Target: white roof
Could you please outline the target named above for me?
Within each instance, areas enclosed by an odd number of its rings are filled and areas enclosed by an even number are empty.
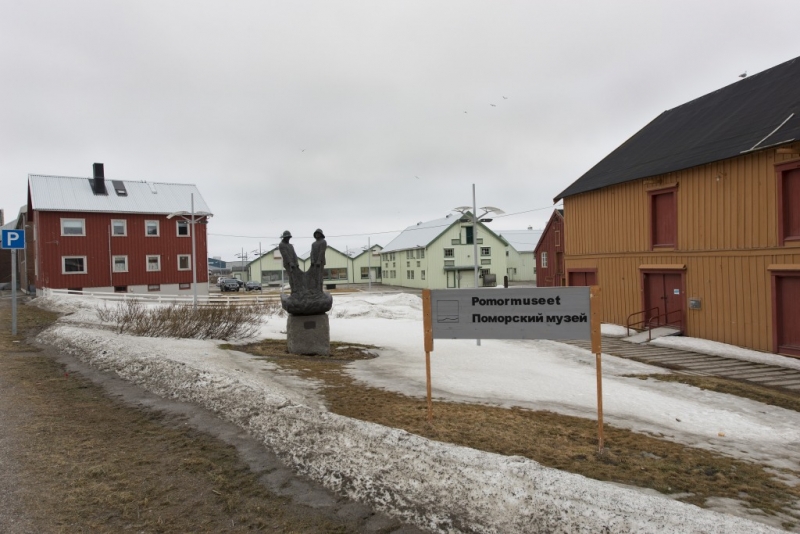
[[[443,218],[431,221],[418,223],[408,227],[385,247],[381,252],[386,253],[402,250],[421,248],[426,247],[449,227],[460,220],[461,215],[451,214]]]
[[[451,214],[443,218],[431,221],[418,223],[415,225],[407,227],[402,233],[389,243],[381,252],[386,253],[409,249],[424,248],[431,244],[434,240],[451,226],[466,217],[471,221],[472,215],[469,211],[462,215],[455,214]],[[479,222],[479,231],[488,231],[493,234],[496,234]]]
[[[211,212],[196,186],[192,184],[176,184],[139,181],[122,181],[128,194],[123,196],[117,194],[111,179],[105,177],[107,195],[94,195],[89,178],[64,177],[35,175],[29,175],[29,185],[33,210],[48,211],[111,212],[128,213],[167,214],[180,211],[191,212],[191,195],[194,194],[194,212]]]
[[[533,252],[535,249],[541,237],[543,230],[527,229],[529,230],[506,230],[498,233],[518,252]]]

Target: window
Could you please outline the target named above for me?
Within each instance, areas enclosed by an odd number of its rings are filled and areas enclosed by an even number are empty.
[[[414,272],[413,270],[409,270],[408,272],[407,270],[407,279],[412,280],[414,279]]]
[[[651,232],[651,249],[659,247],[671,247],[676,248],[677,242],[677,205],[676,201],[677,193],[677,188],[672,188],[653,191],[648,192],[650,198]]]
[[[478,238],[476,241],[477,244],[483,244],[483,238]]]
[[[394,270],[391,271],[391,275],[390,277],[394,279],[396,279],[397,275],[396,277],[396,271]]]
[[[480,261],[481,265],[491,265],[491,259],[481,259]]]
[[[446,258],[450,257],[454,257],[454,249],[452,248],[445,248],[444,251],[444,257]]]
[[[450,267],[454,266],[454,260],[445,260],[444,262],[444,266],[446,267],[450,266]]]
[[[361,267],[360,271],[361,279],[368,279],[369,277],[369,268],[367,267]]]
[[[61,236],[85,236],[85,219],[61,219]]]
[[[466,228],[465,226],[466,236],[466,244],[473,244],[474,240],[473,238],[474,232],[474,230],[472,226],[467,226]]]
[[[408,250],[406,254],[408,260],[414,257],[414,251],[412,250]]]
[[[147,271],[161,271],[160,260],[160,255],[148,255],[146,259]]]
[[[178,270],[181,271],[191,270],[191,255],[178,255],[177,260],[178,258]]]
[[[189,221],[181,220],[176,221],[177,231],[177,236],[190,236],[190,226]]]
[[[117,293],[127,293],[128,291],[128,286],[114,286],[114,292]]]
[[[491,251],[490,247],[482,247],[481,246],[480,251],[481,256],[489,256],[491,255]]]
[[[561,242],[561,231],[559,230],[554,230],[554,236],[555,246],[560,246]]]
[[[410,267],[410,261],[405,262],[407,263],[407,267]]]
[[[543,268],[547,268],[548,266],[548,256],[547,252],[542,252],[541,255],[540,259],[541,267]]]
[[[419,257],[420,259],[424,259],[425,257],[425,249],[420,249],[420,253]]]
[[[127,236],[127,220],[112,220],[111,223],[112,232],[112,236]]]
[[[420,280],[421,278],[421,280],[425,280],[426,279],[425,274],[425,270],[421,270]]]
[[[396,262],[392,262],[392,267],[396,267]]]
[[[460,238],[455,238],[450,240],[452,245],[457,245],[461,244],[461,242]]]
[[[490,269],[481,269],[479,275],[480,278],[482,278],[486,275],[490,274]]]
[[[779,211],[778,216],[779,241],[782,246],[787,241],[800,241],[800,162],[793,163],[776,167],[778,175],[778,191]]]
[[[191,289],[191,284],[189,283],[179,283],[179,290],[187,289]]]
[[[149,237],[159,237],[159,221],[155,220],[145,220],[145,235]]]
[[[86,256],[62,256],[62,274],[87,274]]]
[[[325,269],[324,279],[335,280],[347,280],[347,268],[333,268],[331,269]]]
[[[419,267],[421,266],[421,262],[420,261],[416,261],[416,266]]]
[[[113,256],[113,272],[128,272],[128,256]]]
[[[385,262],[385,267],[387,268],[389,267],[389,263],[387,262]]]
[[[148,291],[160,291],[160,284],[151,284],[149,285],[148,286]]]

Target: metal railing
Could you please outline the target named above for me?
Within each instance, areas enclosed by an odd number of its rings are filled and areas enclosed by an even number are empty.
[[[652,308],[633,313],[628,316],[626,323],[627,335],[630,336],[630,329],[638,330],[635,326],[642,325],[641,331],[648,330],[648,341],[652,341],[652,329],[664,326],[675,326],[679,329],[679,333],[683,333],[683,310],[674,310],[670,312],[660,313],[660,307],[657,306]],[[639,315],[644,315],[644,319],[634,322],[630,320]],[[676,321],[668,321],[670,315],[679,314]],[[656,315],[651,315],[654,310]],[[660,321],[663,317],[664,322]]]

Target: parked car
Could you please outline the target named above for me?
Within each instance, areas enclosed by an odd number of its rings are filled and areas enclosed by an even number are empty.
[[[234,291],[238,292],[240,288],[239,281],[235,279],[225,279],[220,286],[220,290],[223,292],[230,291]]]
[[[255,281],[247,281],[244,286],[246,291],[257,290],[261,291],[262,290],[262,286],[261,282]]]

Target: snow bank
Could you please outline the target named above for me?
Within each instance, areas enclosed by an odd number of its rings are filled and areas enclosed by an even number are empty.
[[[249,431],[293,468],[332,489],[435,532],[662,533],[764,533],[780,531],[758,523],[705,510],[690,505],[550,469],[521,457],[506,457],[429,440],[398,430],[347,418],[297,402],[278,387],[237,372],[237,366],[217,364],[218,350],[209,341],[140,339],[85,327],[59,324],[42,333],[38,340],[58,347],[90,365],[114,373],[161,396],[196,403]]]

